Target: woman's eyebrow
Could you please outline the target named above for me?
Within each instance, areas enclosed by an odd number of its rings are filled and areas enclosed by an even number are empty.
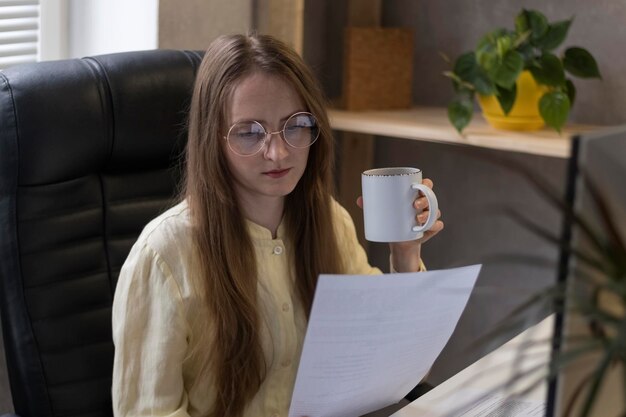
[[[267,125],[267,121],[263,119],[249,118],[242,118],[240,119],[234,120],[233,123],[236,123],[250,121],[255,121],[265,125]],[[304,110],[297,110],[284,117],[279,120],[280,124],[285,122],[292,116],[297,113],[300,113],[306,111]]]

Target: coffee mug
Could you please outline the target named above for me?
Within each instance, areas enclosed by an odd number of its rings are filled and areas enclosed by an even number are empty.
[[[423,236],[424,231],[429,230],[437,220],[438,204],[437,199],[433,191],[422,183],[422,171],[416,168],[402,167],[392,167],[388,168],[372,169],[362,173],[362,189],[365,235],[367,241],[380,242],[397,242],[415,240]],[[418,225],[416,218],[418,213],[413,204],[421,190],[429,202],[429,215],[427,221],[422,225]]]

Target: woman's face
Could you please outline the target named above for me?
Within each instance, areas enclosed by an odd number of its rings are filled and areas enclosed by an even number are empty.
[[[234,178],[235,190],[241,204],[246,204],[250,210],[270,199],[282,199],[293,191],[305,170],[310,148],[293,148],[286,143],[280,134],[275,134],[266,139],[265,145],[259,152],[251,156],[241,156],[232,151],[224,140],[224,152],[231,172]],[[238,122],[247,121],[258,121],[267,132],[275,132],[283,129],[286,120],[296,112],[308,111],[297,92],[288,83],[278,76],[257,72],[243,78],[233,90],[227,116],[227,127],[231,126]]]

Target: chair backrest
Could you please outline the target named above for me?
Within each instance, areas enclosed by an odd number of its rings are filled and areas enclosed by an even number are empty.
[[[171,205],[177,192],[181,171],[180,157],[184,147],[186,114],[201,54],[189,51],[156,50],[95,56],[87,58],[38,63],[10,68],[0,73],[0,302],[7,366],[15,412],[22,416],[92,416],[111,415],[111,378],[114,349],[111,334],[111,306],[119,270],[143,226],[152,218]]]

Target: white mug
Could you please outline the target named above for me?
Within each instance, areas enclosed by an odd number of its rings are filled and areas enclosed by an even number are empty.
[[[424,231],[429,230],[437,220],[438,204],[437,199],[433,191],[422,183],[422,171],[416,168],[402,167],[392,167],[388,168],[372,169],[362,173],[362,189],[365,237],[368,241],[379,242],[397,242],[415,240],[423,236]],[[418,225],[416,218],[418,213],[413,204],[421,190],[429,202],[429,215],[427,221],[422,225]]]

